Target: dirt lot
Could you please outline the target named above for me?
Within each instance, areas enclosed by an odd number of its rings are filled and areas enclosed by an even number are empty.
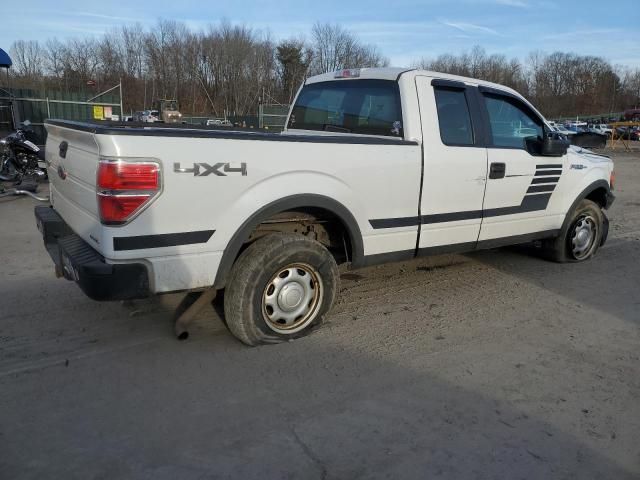
[[[578,265],[557,265],[534,257],[528,249],[516,248],[430,258],[343,274],[342,296],[326,328],[305,339],[286,344],[250,349],[231,338],[212,309],[200,316],[188,342],[173,339],[170,308],[179,300],[176,296],[128,305],[91,302],[72,283],[56,279],[34,223],[31,198],[0,200],[0,326],[0,478],[115,479],[265,478],[340,479],[371,478],[596,478],[611,479],[640,478],[640,152],[615,154],[618,179],[617,200],[610,212],[612,227],[609,241],[594,260]]]

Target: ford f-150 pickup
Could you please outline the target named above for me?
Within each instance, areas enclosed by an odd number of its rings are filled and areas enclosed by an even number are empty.
[[[308,78],[299,91],[282,133],[239,131],[170,125],[146,127],[128,125],[47,120],[46,158],[51,182],[51,207],[36,207],[37,224],[60,275],[76,282],[89,297],[97,300],[134,299],[167,292],[224,289],[225,324],[245,344],[275,343],[308,334],[326,318],[339,290],[338,264],[348,264],[353,268],[448,252],[461,252],[538,240],[546,256],[562,263],[589,260],[607,238],[608,221],[604,212],[613,200],[614,173],[611,159],[570,145],[565,137],[551,129],[541,114],[513,89],[483,81],[420,70],[386,68],[344,70]]]

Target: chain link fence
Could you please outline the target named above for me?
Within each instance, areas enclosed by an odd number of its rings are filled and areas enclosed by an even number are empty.
[[[280,131],[284,129],[286,125],[286,120],[289,109],[289,105],[275,104],[260,104],[258,117],[259,121],[259,127],[262,128],[271,130]]]
[[[94,120],[109,120],[116,117],[122,118],[121,107],[121,97],[119,93],[108,93],[99,95],[89,101],[85,100],[91,97],[91,93],[79,92],[65,92],[46,90],[7,88],[0,88],[0,129],[4,131],[11,131],[16,129],[20,122],[29,120],[33,126],[35,142],[43,146],[46,141],[45,120],[50,118],[81,121]]]

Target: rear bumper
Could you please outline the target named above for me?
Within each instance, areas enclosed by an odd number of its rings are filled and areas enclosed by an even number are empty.
[[[149,287],[148,272],[146,266],[140,263],[112,264],[106,263],[104,258],[80,237],[76,235],[53,208],[45,206],[36,206],[34,212],[39,230],[42,234],[45,246],[55,265],[57,274],[77,283],[86,295],[95,300],[122,300],[148,297],[150,293]]]

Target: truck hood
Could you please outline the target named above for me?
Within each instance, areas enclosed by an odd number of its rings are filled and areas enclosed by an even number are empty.
[[[577,146],[571,145],[567,152],[570,164],[582,164],[587,163],[595,166],[597,164],[609,164],[613,165],[612,160],[608,156],[595,153],[587,149]]]

